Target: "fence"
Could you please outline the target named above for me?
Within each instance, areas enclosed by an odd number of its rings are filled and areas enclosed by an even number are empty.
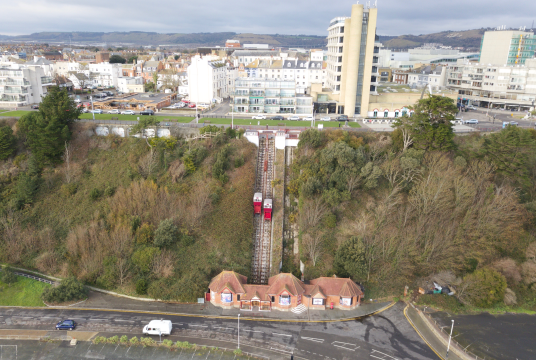
[[[57,284],[53,281],[46,279],[41,278],[31,275],[24,273],[16,272],[12,272],[16,275],[21,276],[35,280],[52,285],[53,285]],[[0,270],[1,271],[2,271],[1,267]]]

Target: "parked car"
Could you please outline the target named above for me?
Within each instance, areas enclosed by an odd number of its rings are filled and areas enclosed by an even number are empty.
[[[65,320],[58,322],[56,325],[56,330],[73,330],[76,328],[77,324],[74,320]]]
[[[109,114],[118,114],[120,113],[118,109],[114,109],[107,112]]]
[[[103,110],[99,109],[97,109],[89,111],[94,114],[103,114]]]
[[[307,117],[303,117],[302,120],[307,121],[312,121],[316,119],[312,116],[305,116]]]
[[[188,100],[182,100],[183,103],[188,104],[191,102]]]
[[[154,111],[149,109],[150,110],[144,110],[140,111],[140,115],[154,115]]]
[[[466,119],[465,124],[478,124],[478,120],[476,119],[469,119],[471,120],[467,120]]]
[[[135,115],[135,112],[131,110],[124,110],[126,111],[122,111],[121,114],[126,115]]]
[[[80,98],[77,98],[73,101],[76,103],[80,103],[81,102]]]
[[[253,118],[251,119],[264,120],[266,119],[266,116],[264,115],[256,115],[251,117]]]
[[[319,119],[322,121],[329,121],[332,119],[328,116],[326,116]]]
[[[515,126],[519,126],[519,123],[515,121],[512,121],[508,124]]]
[[[196,106],[196,104],[192,103],[191,102],[188,106],[188,108],[195,108]]]
[[[300,117],[295,115],[291,116],[287,119],[290,120],[300,120]]]
[[[477,110],[477,108],[476,107],[472,105],[470,105],[466,106],[467,109],[472,110]]]
[[[339,121],[348,121],[348,116],[346,115],[340,115],[334,120]]]
[[[143,329],[143,334],[146,335],[170,335],[172,330],[172,322],[169,320],[152,320]]]
[[[39,109],[39,105],[33,105],[32,104],[31,109]]]
[[[273,120],[284,120],[284,118],[285,117],[281,116],[277,115],[279,116],[274,116],[270,119]]]
[[[108,91],[106,92],[108,96],[114,96],[114,93],[110,91]]]

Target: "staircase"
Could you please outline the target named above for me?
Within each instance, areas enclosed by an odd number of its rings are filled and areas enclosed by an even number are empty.
[[[300,314],[306,311],[308,309],[302,304],[301,304],[296,307],[291,309],[292,312],[296,314]]]

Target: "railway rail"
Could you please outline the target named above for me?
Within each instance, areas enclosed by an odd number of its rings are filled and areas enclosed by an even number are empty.
[[[263,213],[254,215],[254,226],[255,230],[254,237],[254,249],[252,265],[252,282],[255,284],[267,284],[270,272],[270,261],[271,235],[272,225],[271,220],[266,220]],[[275,142],[275,138],[259,137],[259,143],[255,184],[255,193],[262,193],[262,199],[272,199],[272,182],[274,178]]]

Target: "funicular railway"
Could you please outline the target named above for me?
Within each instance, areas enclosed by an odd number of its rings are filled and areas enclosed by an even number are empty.
[[[275,135],[269,134],[259,134],[259,143],[256,168],[255,191],[253,202],[254,202],[254,249],[252,265],[252,282],[255,284],[267,284],[270,273],[271,234],[272,228],[272,181],[274,177],[275,143]]]

